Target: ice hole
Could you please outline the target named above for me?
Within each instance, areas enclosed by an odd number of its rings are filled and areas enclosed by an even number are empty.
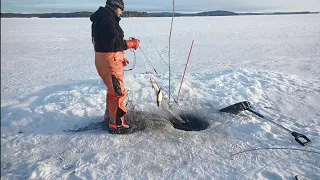
[[[177,129],[187,131],[201,131],[206,129],[209,127],[209,123],[202,118],[198,117],[195,115],[185,114],[186,115],[181,114],[183,115],[180,115],[181,119],[185,122],[182,122],[176,118],[174,117],[171,118],[170,121],[175,129]]]

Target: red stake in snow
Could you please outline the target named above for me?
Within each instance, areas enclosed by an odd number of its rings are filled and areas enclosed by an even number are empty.
[[[194,42],[194,41],[193,39],[189,54],[187,62],[185,68],[183,76],[181,82],[178,94],[177,102],[178,102],[180,95],[181,90],[185,75],[189,61],[193,46]]]

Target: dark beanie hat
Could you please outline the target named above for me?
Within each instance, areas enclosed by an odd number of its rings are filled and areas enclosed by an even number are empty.
[[[123,0],[107,0],[106,4],[112,6],[118,7],[122,9],[123,11],[124,9],[124,4]]]

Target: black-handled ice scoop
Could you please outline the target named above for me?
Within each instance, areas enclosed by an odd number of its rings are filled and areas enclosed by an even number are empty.
[[[287,128],[275,122],[271,119],[267,117],[266,117],[259,113],[251,109],[252,107],[251,103],[248,101],[242,101],[244,102],[240,102],[227,107],[220,110],[220,112],[224,112],[234,114],[238,114],[239,112],[247,110],[260,118],[267,120],[272,123],[285,130],[289,132],[293,136],[294,136],[296,141],[303,146],[308,145],[306,144],[311,143],[310,139],[304,135],[290,130]]]

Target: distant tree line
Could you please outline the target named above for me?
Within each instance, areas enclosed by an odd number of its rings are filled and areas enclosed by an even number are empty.
[[[91,16],[93,12],[73,12],[71,13],[42,13],[44,14],[38,13],[25,14],[21,13],[1,13],[1,18],[31,18],[35,17],[40,18],[74,18],[89,17]],[[150,17],[150,15],[149,14],[145,12],[129,11],[125,11],[122,17]]]
[[[318,14],[318,12],[314,12],[305,11],[301,12],[281,12],[265,13],[238,13],[238,15],[284,15],[299,14]]]
[[[228,11],[223,11],[219,10],[217,11],[209,11],[197,13],[175,13],[175,17],[179,17],[196,16],[230,16],[239,15],[236,13]],[[159,13],[151,13],[149,14],[153,17],[170,17],[172,16],[172,12],[161,12]]]
[[[303,12],[281,12],[263,13],[237,13],[229,11],[226,11],[218,10],[216,11],[209,11],[197,13],[175,13],[175,17],[179,17],[198,16],[230,16],[249,15],[282,15],[299,14],[316,14],[319,12],[311,12],[307,11]],[[172,17],[172,13],[170,12],[161,12],[159,13],[150,13],[148,14],[152,17]]]
[[[15,13],[1,13],[1,18],[30,18],[34,17],[43,18],[75,18],[86,17],[90,17],[93,12],[89,12],[83,11],[85,12],[60,13],[46,13],[42,14],[36,13],[29,14]],[[217,11],[211,11],[196,13],[175,13],[175,17],[199,16],[227,16],[248,15],[278,15],[299,14],[315,14],[320,12],[307,12],[309,11],[301,12],[284,12],[262,13],[236,13],[228,11],[223,11],[219,10]],[[129,11],[125,11],[122,17],[172,17],[172,13],[171,12],[149,13],[145,12]]]
[[[122,17],[151,17],[147,12],[143,12],[131,11],[124,11]]]

